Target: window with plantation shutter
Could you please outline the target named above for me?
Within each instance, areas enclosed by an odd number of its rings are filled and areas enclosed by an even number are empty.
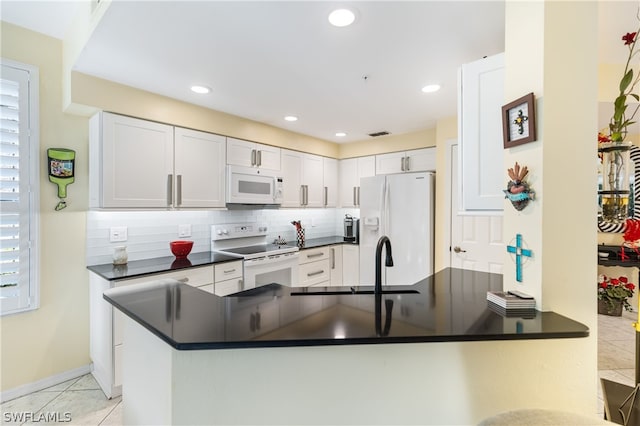
[[[4,315],[37,308],[39,304],[38,293],[36,246],[37,241],[38,179],[39,150],[38,145],[38,70],[34,67],[1,59],[0,86],[0,313]]]

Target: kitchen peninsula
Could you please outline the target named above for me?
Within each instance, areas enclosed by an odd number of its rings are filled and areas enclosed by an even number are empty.
[[[124,419],[127,424],[271,424],[474,423],[495,412],[504,404],[524,404],[526,393],[546,389],[545,379],[555,378],[554,388],[558,388],[558,371],[544,371],[544,360],[537,358],[536,342],[545,341],[545,351],[567,351],[571,342],[590,333],[586,326],[553,312],[537,312],[530,318],[504,317],[487,308],[486,291],[503,289],[500,275],[447,268],[411,287],[385,287],[383,295],[373,295],[373,287],[286,288],[275,284],[220,298],[171,279],[107,290],[103,297],[128,317],[125,325],[123,376]],[[517,368],[540,368],[540,383],[518,383]]]

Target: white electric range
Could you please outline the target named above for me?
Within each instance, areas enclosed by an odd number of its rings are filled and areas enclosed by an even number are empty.
[[[211,251],[237,257],[243,259],[244,271],[243,286],[242,291],[274,283],[294,287],[299,282],[298,247],[294,246],[273,244],[267,241],[268,226],[256,223],[217,224],[211,227]]]

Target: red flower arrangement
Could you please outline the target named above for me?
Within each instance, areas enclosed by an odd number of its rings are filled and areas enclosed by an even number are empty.
[[[628,282],[627,276],[621,276],[617,278],[610,278],[602,274],[598,278],[598,299],[606,301],[612,311],[614,306],[617,303],[622,303],[625,310],[632,311],[632,307],[628,301],[628,298],[632,297],[635,289],[635,284]]]

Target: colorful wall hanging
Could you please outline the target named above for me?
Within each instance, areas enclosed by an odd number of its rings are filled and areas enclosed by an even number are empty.
[[[58,185],[58,196],[60,200],[54,209],[57,211],[66,208],[66,202],[67,192],[66,187],[74,182],[75,156],[75,151],[63,148],[50,148],[47,150],[48,160],[48,168],[49,180],[57,185]]]
[[[508,168],[508,174],[511,179],[508,183],[507,189],[502,191],[505,193],[505,198],[509,199],[516,210],[521,211],[528,205],[529,201],[534,199],[535,195],[535,192],[531,190],[527,182],[523,181],[528,172],[527,166],[521,167],[516,161],[514,168]]]
[[[522,276],[522,269],[523,261],[527,260],[522,257],[532,257],[533,253],[530,249],[523,248],[522,234],[516,234],[516,245],[507,245],[507,251],[510,253],[515,254],[516,272],[516,279],[519,283],[523,281]]]

